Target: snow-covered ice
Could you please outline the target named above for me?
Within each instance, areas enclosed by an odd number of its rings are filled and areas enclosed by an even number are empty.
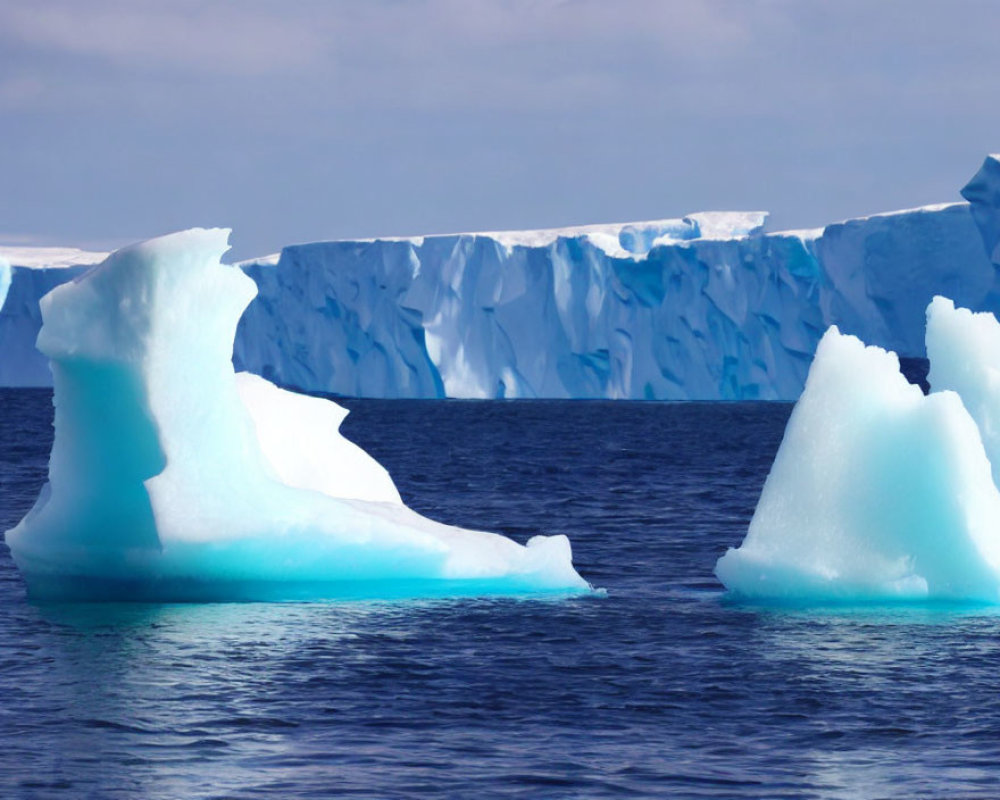
[[[764,212],[701,212],[674,219],[536,230],[386,238],[292,245],[278,254],[239,263],[260,289],[240,323],[235,343],[235,365],[287,387],[352,396],[387,397],[502,397],[795,400],[800,393],[819,338],[829,325],[906,356],[923,356],[923,309],[936,293],[976,310],[1000,310],[997,271],[983,245],[1000,225],[989,223],[1000,207],[1000,170],[988,170],[966,190],[972,202],[940,205],[849,220],[814,230],[767,233]],[[0,385],[49,385],[51,378],[44,359],[33,347],[40,323],[38,300],[48,289],[85,271],[81,254],[22,249],[9,252],[12,288],[0,314]]]
[[[744,542],[720,558],[715,573],[731,592],[746,598],[801,601],[952,600],[1000,603],[1000,470],[1000,325],[992,314],[973,314],[938,296],[927,309],[927,345],[932,393],[927,396],[901,376],[896,355],[830,329],[821,341],[804,390],[791,417]]]
[[[101,262],[110,254],[106,252],[92,251],[69,247],[21,246],[0,245],[0,259],[22,268],[31,269],[58,269],[93,265]]]
[[[763,213],[692,214],[682,219],[536,232],[496,233],[316,243],[286,247],[277,260],[242,265],[261,289],[241,323],[235,351],[237,365],[281,384],[353,396],[394,397],[506,397],[684,399],[797,399],[819,338],[829,325],[909,356],[923,356],[923,310],[934,294],[948,294],[967,307],[988,308],[997,278],[968,204],[956,203],[850,220],[813,231],[765,233]]]
[[[50,359],[55,389],[55,436],[47,483],[32,510],[6,537],[13,556],[36,596],[242,599],[295,596],[422,595],[586,591],[588,586],[573,569],[569,542],[564,536],[535,537],[524,547],[502,536],[436,524],[405,507],[384,468],[337,433],[345,411],[328,401],[294,395],[253,376],[236,376],[230,359],[236,322],[257,291],[252,280],[219,260],[228,247],[228,231],[195,229],[122,249],[75,281],[57,287],[42,299],[38,347]]]

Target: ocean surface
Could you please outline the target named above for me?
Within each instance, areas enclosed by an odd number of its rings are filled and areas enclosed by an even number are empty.
[[[29,602],[6,548],[0,546],[0,798],[463,798],[833,798],[996,797],[1000,794],[1000,616],[982,608],[768,609],[728,603],[711,572],[718,556],[741,541],[791,408],[776,404],[352,401],[344,432],[387,465],[409,505],[442,521],[504,532],[521,541],[538,532],[568,534],[580,573],[607,594],[573,599],[261,604],[39,605]],[[32,503],[44,478],[51,439],[51,394],[44,390],[0,390],[0,530],[13,526]]]

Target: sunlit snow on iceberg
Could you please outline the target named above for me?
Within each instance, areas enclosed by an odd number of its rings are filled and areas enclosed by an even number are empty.
[[[991,314],[973,314],[938,296],[928,307],[927,345],[932,393],[927,396],[901,376],[897,356],[830,329],[820,343],[802,395],[793,412],[744,542],[718,560],[716,575],[733,594],[744,598],[783,601],[903,601],[928,600],[1000,603],[1000,495],[996,482],[1000,465],[1000,325]]]
[[[55,435],[47,482],[33,508],[6,539],[33,597],[104,599],[276,599],[330,597],[389,597],[582,592],[590,589],[572,566],[570,544],[564,536],[534,537],[525,547],[496,534],[454,528],[428,520],[405,507],[386,470],[337,431],[346,411],[329,401],[289,393],[256,376],[234,373],[230,360],[237,321],[257,290],[252,280],[219,260],[228,247],[228,231],[195,229],[125,248],[74,281],[57,287],[42,300],[43,325],[37,346],[50,360],[54,379]]]

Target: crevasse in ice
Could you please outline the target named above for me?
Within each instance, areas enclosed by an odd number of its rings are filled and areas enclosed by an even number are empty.
[[[456,528],[430,521],[404,506],[386,470],[337,432],[345,411],[329,401],[292,394],[251,375],[236,375],[230,362],[236,322],[257,291],[252,280],[219,260],[228,247],[228,231],[195,229],[121,249],[82,276],[51,291],[40,303],[44,321],[37,346],[50,360],[54,382],[55,434],[47,483],[32,510],[6,538],[34,596],[159,599],[237,599],[361,596],[406,596],[585,591],[589,587],[574,570],[567,538],[535,536],[525,547],[499,535]]]

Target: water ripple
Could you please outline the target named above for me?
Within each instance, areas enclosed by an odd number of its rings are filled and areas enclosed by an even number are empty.
[[[0,786],[13,798],[474,798],[767,798],[993,797],[1000,774],[1000,614],[983,608],[782,609],[727,604],[711,574],[716,557],[741,539],[790,410],[782,405],[354,402],[344,430],[388,465],[408,503],[447,522],[504,531],[522,541],[537,532],[569,534],[581,573],[607,590],[606,596],[568,599],[284,604],[34,606],[29,603],[5,547],[0,554]],[[44,476],[51,435],[51,395],[44,391],[0,391],[0,527],[12,526],[30,505]]]

